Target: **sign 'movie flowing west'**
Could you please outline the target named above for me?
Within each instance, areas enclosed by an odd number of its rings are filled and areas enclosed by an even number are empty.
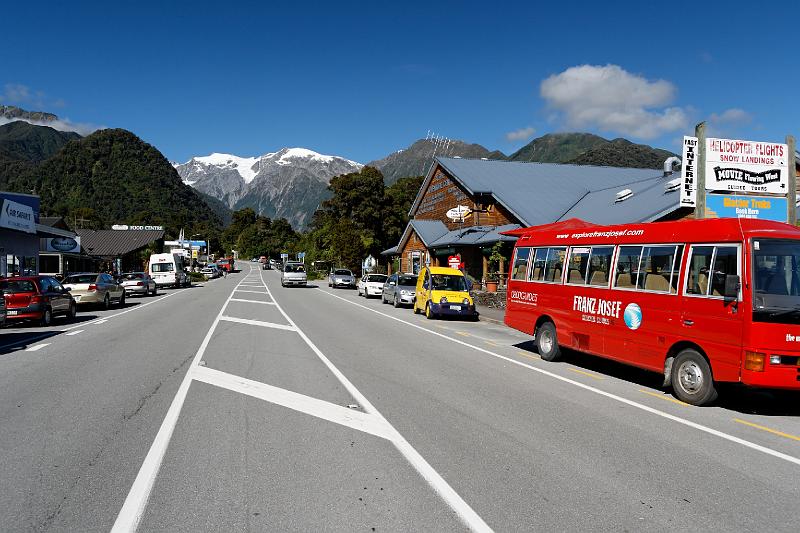
[[[787,144],[740,140],[710,138],[706,140],[706,156],[705,177],[706,189],[710,191],[721,191],[747,193],[762,193],[787,194],[789,177],[788,160],[789,152]]]

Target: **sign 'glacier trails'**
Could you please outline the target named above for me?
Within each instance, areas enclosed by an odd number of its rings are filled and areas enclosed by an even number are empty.
[[[789,150],[786,144],[755,141],[708,138],[706,142],[706,156],[705,177],[706,189],[712,191],[726,191],[731,192],[787,194],[789,175],[788,162]]]

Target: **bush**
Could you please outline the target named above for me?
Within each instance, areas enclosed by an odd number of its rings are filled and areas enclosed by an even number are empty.
[[[207,281],[207,278],[202,274],[198,272],[189,272],[189,278],[191,282],[202,282]]]

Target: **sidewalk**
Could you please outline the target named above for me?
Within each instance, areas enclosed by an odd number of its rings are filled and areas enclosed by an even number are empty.
[[[505,309],[501,309],[480,305],[476,305],[476,308],[480,315],[480,320],[500,324],[504,324]]]

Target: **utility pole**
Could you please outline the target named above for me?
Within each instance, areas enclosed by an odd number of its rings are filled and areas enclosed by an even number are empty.
[[[698,140],[697,150],[698,150],[697,180],[696,184],[697,188],[697,197],[695,211],[695,219],[704,219],[706,214],[706,178],[705,174],[706,162],[706,123],[702,122],[696,125],[695,132],[695,136]]]

